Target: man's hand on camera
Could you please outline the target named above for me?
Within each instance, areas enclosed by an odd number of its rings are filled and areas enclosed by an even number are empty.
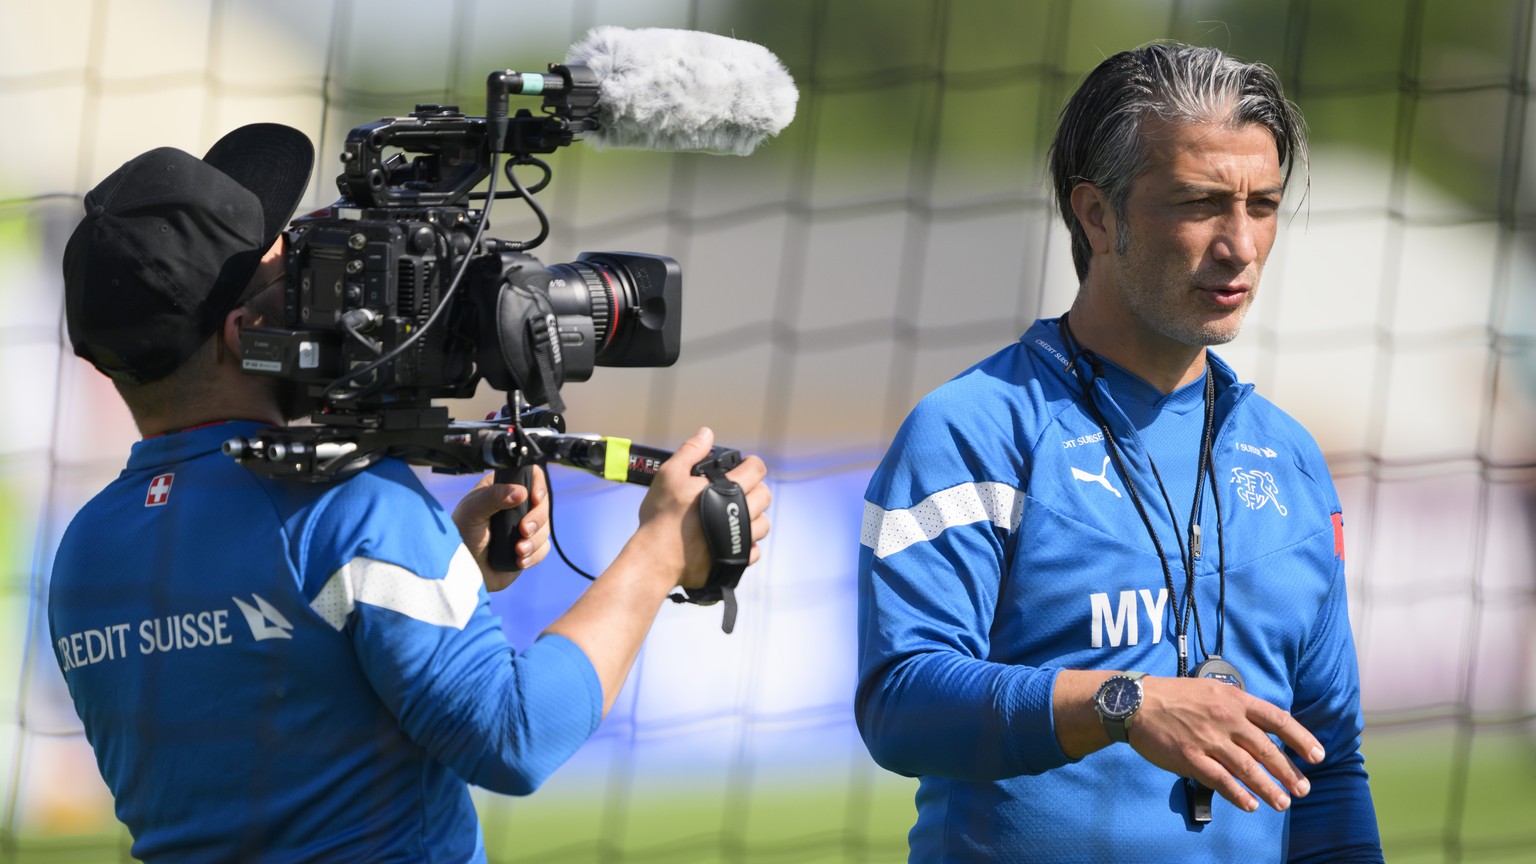
[[[491,535],[490,520],[495,513],[516,507],[529,497],[530,491],[516,484],[495,484],[493,474],[486,474],[457,504],[452,515],[467,549],[471,552],[480,568],[487,589],[494,592],[504,589],[516,579],[519,573],[493,569],[487,559]],[[542,561],[549,551],[549,501],[545,475],[542,467],[534,466],[531,507],[519,525],[520,537],[515,546],[519,566],[523,571]]]
[[[676,584],[691,588],[704,586],[711,568],[712,559],[700,525],[699,500],[709,481],[704,477],[691,474],[692,468],[709,455],[714,440],[713,431],[703,427],[660,466],[639,510],[641,526],[635,535],[653,540],[653,554],[668,573],[679,574]],[[751,454],[726,476],[742,487],[751,517],[751,536],[753,543],[749,561],[755,563],[760,556],[759,542],[767,536],[770,526],[767,512],[773,495],[764,481],[767,467],[759,457]]]
[[[703,428],[659,467],[639,508],[640,523],[617,557],[565,613],[555,620],[544,633],[563,636],[576,644],[590,660],[604,691],[604,714],[612,707],[660,607],[675,586],[700,587],[706,582],[713,562],[700,524],[700,499],[710,480],[691,474],[693,467],[708,456],[713,443],[713,432]],[[763,481],[767,470],[761,459],[751,455],[726,475],[743,488],[751,516],[752,562],[760,555],[756,543],[768,535],[769,525],[766,513],[772,497]]]

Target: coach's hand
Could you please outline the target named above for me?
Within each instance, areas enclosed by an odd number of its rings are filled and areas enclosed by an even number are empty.
[[[1129,732],[1129,744],[1148,761],[1178,775],[1197,779],[1246,812],[1259,808],[1259,798],[1279,812],[1289,808],[1292,797],[1304,797],[1311,786],[1282,748],[1269,737],[1271,733],[1313,765],[1324,759],[1324,749],[1314,736],[1284,710],[1232,686],[1212,680],[1147,676],[1141,679],[1144,697]]]
[[[547,483],[543,468],[534,465],[531,491],[517,484],[499,484],[494,482],[494,474],[486,474],[457,504],[452,515],[465,546],[472,554],[480,569],[487,589],[494,592],[505,588],[513,582],[520,573],[497,570],[488,563],[488,553],[491,537],[490,520],[495,513],[515,507],[531,497],[531,506],[519,525],[520,537],[515,545],[518,565],[523,571],[542,561],[549,551],[549,505]]]

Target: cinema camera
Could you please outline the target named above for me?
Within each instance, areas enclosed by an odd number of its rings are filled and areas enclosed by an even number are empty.
[[[586,66],[551,64],[549,73],[494,72],[488,77],[486,118],[467,117],[451,105],[418,105],[413,113],[352,128],[343,146],[338,202],[294,221],[287,235],[286,327],[247,328],[241,335],[244,371],[283,380],[312,423],[280,428],[225,442],[225,453],[258,473],[317,482],[346,477],[387,455],[450,474],[495,469],[498,482],[529,482],[533,465],[555,461],[615,479],[648,485],[667,452],[613,437],[565,434],[561,385],[588,379],[596,366],[665,367],[679,357],[682,276],[677,261],[662,255],[625,252],[583,252],[575,262],[546,265],[527,253],[548,237],[549,220],[533,196],[549,184],[552,168],[534,154],[550,154],[598,127],[598,79]],[[718,448],[693,471],[712,478],[704,501],[706,533],[718,564],[734,564],[737,579],[751,548],[723,515],[732,502],[745,514],[745,497],[723,474],[741,460],[737,451]],[[535,214],[541,231],[530,241],[507,241],[484,236],[493,202],[520,198]],[[470,397],[482,380],[508,396],[500,416],[480,422],[454,420],[433,399]],[[491,561],[499,569],[516,570],[514,546],[525,505],[493,519]],[[711,585],[687,592],[687,602],[711,604],[733,589],[711,577]],[[508,112],[509,95],[542,96],[542,113]],[[498,193],[496,163],[502,155],[511,190]],[[524,186],[514,169],[525,168],[543,173],[533,186]],[[489,176],[486,192],[472,191]]]

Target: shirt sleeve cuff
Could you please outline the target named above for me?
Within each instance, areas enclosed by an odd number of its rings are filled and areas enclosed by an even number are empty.
[[[1048,667],[1022,669],[1011,681],[1004,694],[1003,713],[1009,728],[1004,740],[1010,742],[1010,757],[1023,774],[1038,774],[1075,762],[1062,750],[1055,730],[1053,702],[1055,684],[1060,670]]]

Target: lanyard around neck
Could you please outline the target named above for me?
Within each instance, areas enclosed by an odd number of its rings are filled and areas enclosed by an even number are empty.
[[[1176,530],[1175,535],[1186,577],[1182,596],[1178,595],[1162,543],[1125,461],[1126,457],[1078,364],[1080,358],[1092,366],[1096,377],[1102,377],[1102,358],[1078,344],[1065,314],[1058,320],[1069,354],[1068,365],[1081,386],[1084,403],[1103,434],[1110,455],[1123,478],[1131,499],[1157,554],[1170,600],[1173,604],[1179,676],[1185,676],[1189,672],[1187,634],[1192,621],[1199,650],[1209,657],[1221,657],[1224,646],[1225,592],[1225,560],[1220,501],[1212,456],[1214,432],[1214,376],[1208,356],[1206,361],[1204,403],[1205,414],[1197,463],[1197,477],[1189,522],[1189,541],[1187,545]],[[1194,587],[1195,564],[1202,552],[1200,517],[1203,492],[1208,479],[1216,512],[1219,580],[1215,651],[1205,651]],[[1178,526],[1172,504],[1152,456],[1148,453],[1146,459],[1171,520]]]

